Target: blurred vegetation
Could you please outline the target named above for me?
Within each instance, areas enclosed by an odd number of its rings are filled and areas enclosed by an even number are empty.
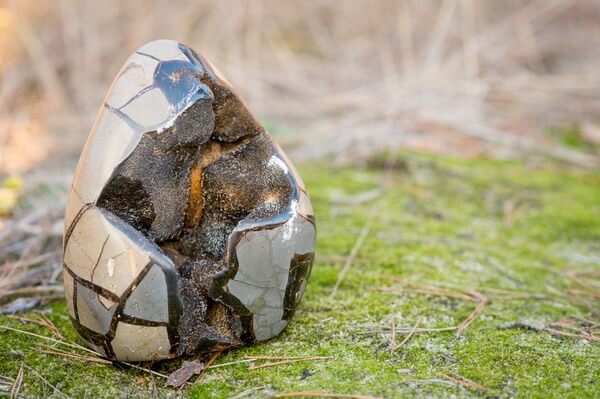
[[[124,2],[116,0],[0,0],[0,174],[21,173],[51,164],[65,165],[65,160],[78,154],[113,78],[128,55],[145,42],[159,38],[170,38],[186,43],[212,61],[235,86],[257,116],[272,125],[294,127],[279,139],[295,159],[315,159],[329,154],[346,160],[400,147],[464,156],[519,158],[541,153],[576,164],[598,167],[598,157],[573,146],[558,143],[546,134],[547,129],[572,121],[597,133],[585,139],[599,144],[600,98],[600,53],[589,50],[600,47],[600,8],[595,0],[515,0],[510,2],[469,0],[296,1],[291,3],[274,0],[243,1],[135,0]]]

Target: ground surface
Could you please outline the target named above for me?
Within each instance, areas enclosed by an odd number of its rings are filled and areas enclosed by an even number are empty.
[[[377,158],[365,167],[340,167],[325,163],[300,168],[313,201],[318,225],[318,251],[310,283],[294,321],[279,338],[254,346],[223,353],[197,383],[180,391],[165,387],[164,378],[125,366],[93,363],[61,355],[43,353],[48,345],[78,354],[84,352],[25,334],[22,330],[57,339],[48,328],[0,316],[0,325],[20,330],[0,332],[0,397],[8,394],[23,365],[22,396],[87,397],[270,397],[288,392],[313,391],[391,398],[400,397],[600,397],[600,299],[600,174],[573,170],[544,162],[531,165],[503,162],[455,160],[403,153],[392,163]],[[56,301],[42,309],[68,341],[79,342],[68,319],[64,301]],[[246,356],[331,356],[330,360],[309,360],[252,370]],[[179,366],[179,360],[148,367],[166,375]],[[456,328],[472,319],[457,339]],[[38,316],[31,312],[21,316],[32,320]],[[416,324],[414,335],[403,342]]]

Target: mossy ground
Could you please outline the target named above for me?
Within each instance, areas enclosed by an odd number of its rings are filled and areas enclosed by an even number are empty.
[[[327,162],[300,168],[313,201],[318,225],[318,250],[310,283],[293,322],[280,337],[264,343],[223,353],[215,364],[233,363],[251,355],[288,356],[332,356],[330,361],[307,361],[249,371],[245,362],[208,370],[200,383],[180,391],[165,388],[164,380],[141,371],[110,365],[92,364],[40,352],[38,346],[47,342],[10,331],[0,332],[0,375],[15,378],[22,364],[26,365],[22,396],[59,396],[40,376],[67,396],[96,398],[189,396],[194,398],[269,397],[289,391],[318,391],[386,397],[547,397],[565,398],[600,397],[600,343],[521,328],[506,328],[507,323],[522,320],[524,325],[545,325],[567,318],[580,317],[598,322],[599,301],[565,273],[571,269],[600,272],[600,174],[573,170],[560,165],[452,159],[405,153],[400,154],[383,193],[378,192],[383,173],[377,159],[368,166],[336,166]],[[412,292],[381,292],[378,287],[408,288],[418,286],[443,287],[455,290],[474,290],[490,298],[480,316],[457,339],[454,331],[417,333],[401,347],[392,348],[390,326],[411,327],[418,321],[421,328],[456,327],[473,312],[476,302]],[[62,300],[45,307],[48,316],[68,339],[77,340]],[[330,297],[339,274],[361,231],[368,234],[334,298]],[[0,324],[51,337],[47,329],[0,316]],[[165,374],[177,367],[179,360],[152,366]],[[484,387],[470,388],[451,381],[459,375]],[[401,332],[395,337],[398,345],[407,333]]]

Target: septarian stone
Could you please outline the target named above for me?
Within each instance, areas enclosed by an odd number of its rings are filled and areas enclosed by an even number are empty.
[[[77,331],[90,347],[107,357],[125,361],[145,361],[220,349],[272,338],[284,330],[302,296],[312,266],[316,235],[313,211],[302,181],[286,156],[251,115],[230,85],[209,62],[176,41],[158,40],[147,44],[130,56],[113,83],[90,134],[78,164],[65,213],[64,256],[64,282],[69,311]]]

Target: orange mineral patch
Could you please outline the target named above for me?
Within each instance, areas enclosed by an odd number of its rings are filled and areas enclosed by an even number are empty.
[[[202,217],[203,206],[202,183],[204,167],[203,161],[194,166],[191,172],[190,181],[190,192],[186,214],[185,223],[186,227],[194,227],[198,225]]]

